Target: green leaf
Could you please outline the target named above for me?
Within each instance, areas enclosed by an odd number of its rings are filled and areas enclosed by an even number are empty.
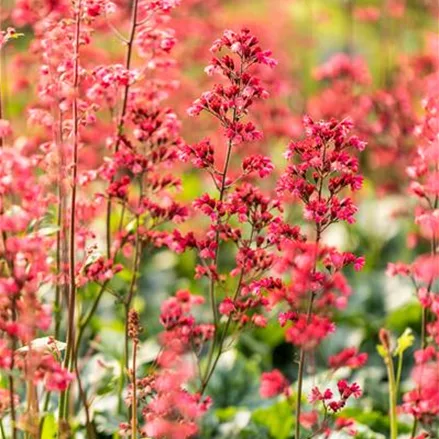
[[[348,407],[343,410],[340,415],[342,417],[352,418],[353,419],[360,424],[369,427],[372,431],[383,434],[388,434],[390,424],[388,415],[377,411],[367,411],[363,408]],[[406,433],[410,431],[410,426],[404,423],[398,423],[398,430],[402,433]],[[364,436],[357,436],[360,437],[366,437]]]
[[[215,414],[220,422],[225,422],[229,421],[234,418],[234,417],[238,411],[238,407],[228,407],[226,408],[222,408],[215,410]]]
[[[43,427],[41,435],[41,439],[52,439],[56,437],[57,431],[57,423],[55,422],[55,418],[53,414],[48,414],[46,417],[45,415]]]
[[[422,309],[419,303],[410,303],[395,310],[388,315],[385,322],[384,326],[398,333],[399,333],[405,330],[405,328],[418,325],[421,318]]]
[[[26,34],[20,33],[15,33],[11,35],[9,33],[8,35],[8,39],[18,39],[18,38],[23,36]]]
[[[100,396],[116,391],[119,377],[112,372],[112,369],[108,369],[110,370],[107,370],[104,376],[99,382],[99,384],[96,390],[96,394]]]
[[[258,394],[260,372],[257,362],[246,358],[242,355],[235,355],[235,351],[229,351],[228,356],[224,355],[221,359],[213,375],[208,387],[208,393],[212,398],[216,408],[239,407],[245,406],[249,407],[253,407],[261,401]]]
[[[380,432],[384,431],[388,431],[389,425],[389,421],[388,416],[376,411],[366,411],[360,408],[347,408],[343,410],[341,417],[342,416],[351,418],[360,423],[367,426],[376,431]]]
[[[254,412],[252,418],[255,423],[267,427],[272,437],[278,439],[287,439],[290,437],[292,429],[294,425],[294,421],[291,408],[287,401],[280,401],[267,408],[259,409]]]
[[[237,436],[237,439],[271,439],[266,427],[258,425],[252,424],[250,424],[242,430],[241,430]]]

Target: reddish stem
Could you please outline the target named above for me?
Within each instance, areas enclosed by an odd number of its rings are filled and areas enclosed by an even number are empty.
[[[130,70],[132,57],[133,45],[138,24],[137,22],[138,6],[138,0],[134,0],[131,17],[131,26],[129,38],[126,43],[127,47],[125,65],[125,70]],[[127,108],[130,85],[129,80],[124,88],[122,106],[117,128],[117,137],[115,147],[115,152],[118,152],[121,140],[120,136],[124,129],[126,112]],[[107,203],[106,224],[106,233],[107,257],[111,258],[111,215],[112,209],[111,198],[110,196]],[[110,181],[113,182],[114,178]]]
[[[80,36],[81,14],[81,0],[79,0],[75,17],[74,55],[73,78],[73,83],[74,95],[72,105],[73,133],[73,148],[72,167],[71,184],[72,188],[70,208],[69,252],[69,277],[70,283],[68,303],[68,320],[66,352],[64,362],[64,367],[72,370],[73,362],[70,361],[74,353],[75,335],[75,317],[76,295],[75,268],[75,261],[76,241],[75,237],[76,227],[76,207],[77,185],[78,150],[79,140],[79,120],[77,96],[79,87],[79,56]],[[67,414],[68,408],[68,402],[66,396],[70,386],[61,394],[60,409],[60,423]]]

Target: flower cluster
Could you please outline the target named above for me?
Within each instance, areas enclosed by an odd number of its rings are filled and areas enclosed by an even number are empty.
[[[303,206],[303,217],[311,223],[314,235],[309,236],[305,242],[291,242],[282,244],[283,254],[278,263],[278,271],[291,274],[291,282],[275,293],[274,301],[286,303],[287,311],[280,314],[279,319],[282,326],[287,326],[285,334],[286,340],[300,349],[298,385],[298,403],[296,407],[296,418],[301,419],[301,399],[304,368],[307,353],[315,348],[336,329],[331,317],[335,309],[342,309],[346,306],[351,290],[342,272],[343,268],[352,264],[356,270],[361,269],[365,261],[363,257],[357,257],[351,253],[341,252],[322,243],[322,235],[332,224],[343,221],[352,224],[357,209],[352,199],[346,195],[347,190],[353,192],[361,188],[363,179],[359,172],[358,160],[353,152],[364,150],[366,144],[355,135],[351,135],[352,123],[349,119],[316,122],[308,116],[304,120],[306,139],[296,142],[291,142],[286,153],[286,158],[292,162],[278,181],[277,190],[281,197],[299,199]],[[296,424],[296,436],[300,437],[300,424]],[[343,403],[335,410],[336,401],[332,403],[333,412],[343,407]],[[342,402],[344,394],[340,391]]]
[[[206,324],[197,324],[191,312],[192,306],[202,304],[204,300],[201,296],[192,295],[188,290],[179,290],[175,296],[165,301],[162,305],[160,321],[165,330],[160,336],[161,350],[155,361],[156,369],[143,378],[136,379],[136,386],[130,385],[126,401],[131,407],[134,400],[140,409],[145,422],[139,430],[142,434],[159,439],[168,437],[186,439],[194,436],[198,431],[197,421],[206,411],[210,405],[210,398],[204,398],[198,393],[192,394],[185,388],[188,382],[194,379],[194,371],[191,363],[184,355],[191,352],[198,356],[205,343],[213,337],[213,326]],[[138,314],[131,310],[129,337],[136,338],[138,334]],[[120,430],[123,435],[132,434],[132,425],[121,423]],[[137,394],[133,400],[133,392]]]
[[[439,355],[433,346],[428,346],[426,349],[415,351],[415,366],[412,372],[412,378],[416,387],[404,394],[402,408],[403,412],[410,414],[416,419],[425,427],[427,431],[433,431],[437,426],[437,420],[439,412],[439,395],[438,388],[439,380],[438,367]]]
[[[361,396],[362,392],[360,388],[357,383],[349,384],[344,380],[340,380],[337,384],[338,394],[339,392],[339,398],[334,398],[333,392],[329,389],[327,389],[323,392],[316,387],[313,388],[310,396],[309,401],[312,403],[320,402],[331,411],[334,413],[336,413],[342,409],[346,404],[347,400],[352,396],[355,398],[359,398]]]
[[[305,204],[304,215],[307,220],[315,222],[321,226],[321,231],[325,230],[330,224],[340,221],[354,222],[355,206],[349,197],[341,198],[340,193],[347,188],[354,192],[361,188],[363,179],[358,172],[358,159],[350,154],[350,150],[363,150],[367,144],[356,136],[349,134],[353,126],[351,121],[346,119],[339,122],[335,120],[328,122],[315,122],[309,117],[305,117],[304,123],[307,136],[305,140],[291,143],[286,154],[286,158],[296,160],[282,177],[278,187],[280,193],[289,193],[298,198]]]
[[[293,162],[279,180],[277,191],[284,196],[292,196],[299,199],[304,205],[304,218],[314,224],[315,234],[315,241],[293,242],[283,246],[284,253],[277,268],[283,272],[291,272],[293,282],[277,295],[277,300],[284,299],[291,309],[281,316],[281,323],[292,322],[292,326],[287,329],[287,340],[303,348],[310,349],[317,345],[335,329],[329,318],[332,309],[345,307],[351,290],[341,270],[352,263],[355,269],[361,269],[364,263],[364,257],[357,257],[350,253],[340,252],[321,243],[322,234],[330,225],[340,221],[353,222],[356,208],[350,197],[340,197],[347,190],[355,191],[361,188],[362,178],[358,171],[358,159],[350,154],[350,150],[363,150],[365,145],[358,137],[349,135],[352,126],[349,120],[325,122],[315,122],[308,116],[305,120],[305,127],[307,136],[305,140],[291,143],[285,156]],[[311,311],[308,304],[312,305]]]
[[[335,370],[343,367],[347,367],[351,369],[357,369],[363,367],[367,363],[368,357],[368,353],[359,353],[357,348],[353,347],[351,348],[347,348],[343,350],[339,353],[335,355],[329,357],[328,363],[330,368]]]
[[[257,40],[248,29],[244,29],[240,32],[226,31],[222,38],[215,41],[211,48],[212,54],[228,49],[234,57],[227,55],[220,57],[214,57],[205,70],[208,75],[219,74],[228,80],[227,85],[216,84],[212,91],[205,92],[200,98],[196,100],[188,110],[188,115],[197,116],[203,111],[207,111],[219,120],[223,127],[225,135],[232,145],[237,145],[243,142],[249,142],[262,139],[262,134],[251,121],[243,123],[242,119],[256,100],[268,98],[268,94],[258,78],[250,74],[250,68],[259,63],[273,68],[277,63],[271,56],[271,52],[261,49]]]

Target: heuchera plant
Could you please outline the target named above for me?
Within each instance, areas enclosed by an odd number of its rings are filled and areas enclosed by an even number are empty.
[[[400,24],[407,8],[404,0],[385,0],[383,10],[346,1],[348,32],[345,52],[336,54],[313,70],[308,53],[299,63],[283,46],[294,35],[285,4],[271,4],[264,23],[235,24],[210,46],[211,59],[201,80],[196,74],[197,62],[205,62],[207,46],[228,23],[228,3],[215,0],[16,0],[0,11],[0,55],[9,74],[0,89],[0,439],[125,437],[159,439],[187,439],[207,436],[205,425],[217,408],[214,381],[234,348],[244,352],[263,333],[283,346],[284,367],[259,353],[258,384],[243,418],[252,411],[245,437],[259,437],[251,430],[260,410],[287,411],[286,433],[282,438],[306,439],[361,435],[376,423],[392,439],[397,439],[403,424],[410,421],[410,439],[436,438],[439,427],[439,101],[437,94],[439,58],[431,53],[404,54],[399,61],[386,57],[377,88],[369,64],[354,52],[353,19],[374,23],[379,20],[386,53],[392,41],[385,20]],[[386,322],[362,327],[368,338],[377,338],[385,400],[377,409],[364,375],[370,356],[355,338],[336,342],[343,318],[355,320],[347,307],[370,245],[356,219],[362,201],[363,173],[370,173],[369,191],[402,195],[404,168],[410,183],[408,193],[417,200],[414,215],[417,237],[407,240],[417,255],[411,263],[389,263],[388,274],[408,277],[413,285],[421,315],[419,343],[410,327],[396,335]],[[157,255],[186,264],[186,280],[157,286],[149,267]],[[337,227],[360,242],[358,255],[330,242],[331,234]],[[281,433],[265,424],[260,437],[274,437]],[[142,293],[149,280],[154,287],[154,300]],[[318,87],[310,96],[306,81],[316,80]],[[307,13],[311,28],[315,19],[310,0]],[[315,50],[312,38],[303,42],[310,54]],[[423,117],[418,110],[420,95],[425,95]],[[227,407],[217,418],[227,418],[235,407]],[[11,91],[21,97],[11,107]],[[282,158],[278,152],[292,138]],[[436,14],[434,4],[423,7]]]

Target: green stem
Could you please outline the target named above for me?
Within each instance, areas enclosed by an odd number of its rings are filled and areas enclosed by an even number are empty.
[[[4,428],[3,421],[4,420],[0,419],[0,431],[1,437],[2,439],[6,439],[6,434]]]
[[[418,422],[417,418],[414,418],[414,420],[411,432],[410,437],[412,439],[416,437],[417,428],[418,424]]]
[[[403,358],[403,353],[401,352],[398,357],[398,362],[396,380],[396,395],[399,395],[402,372]]]
[[[298,379],[297,392],[295,414],[295,420],[296,418],[295,427],[295,439],[300,439],[300,435],[301,427],[300,423],[301,409],[302,400],[303,384],[305,366],[306,358],[306,352],[304,348],[301,348],[299,358]],[[307,323],[309,323],[311,319],[313,306],[315,295],[312,291],[310,294],[307,312]]]
[[[395,374],[393,360],[390,352],[388,350],[385,358],[385,362],[388,374],[389,384],[389,407],[390,429],[390,439],[397,439],[398,434],[397,415],[397,386],[395,378]]]

